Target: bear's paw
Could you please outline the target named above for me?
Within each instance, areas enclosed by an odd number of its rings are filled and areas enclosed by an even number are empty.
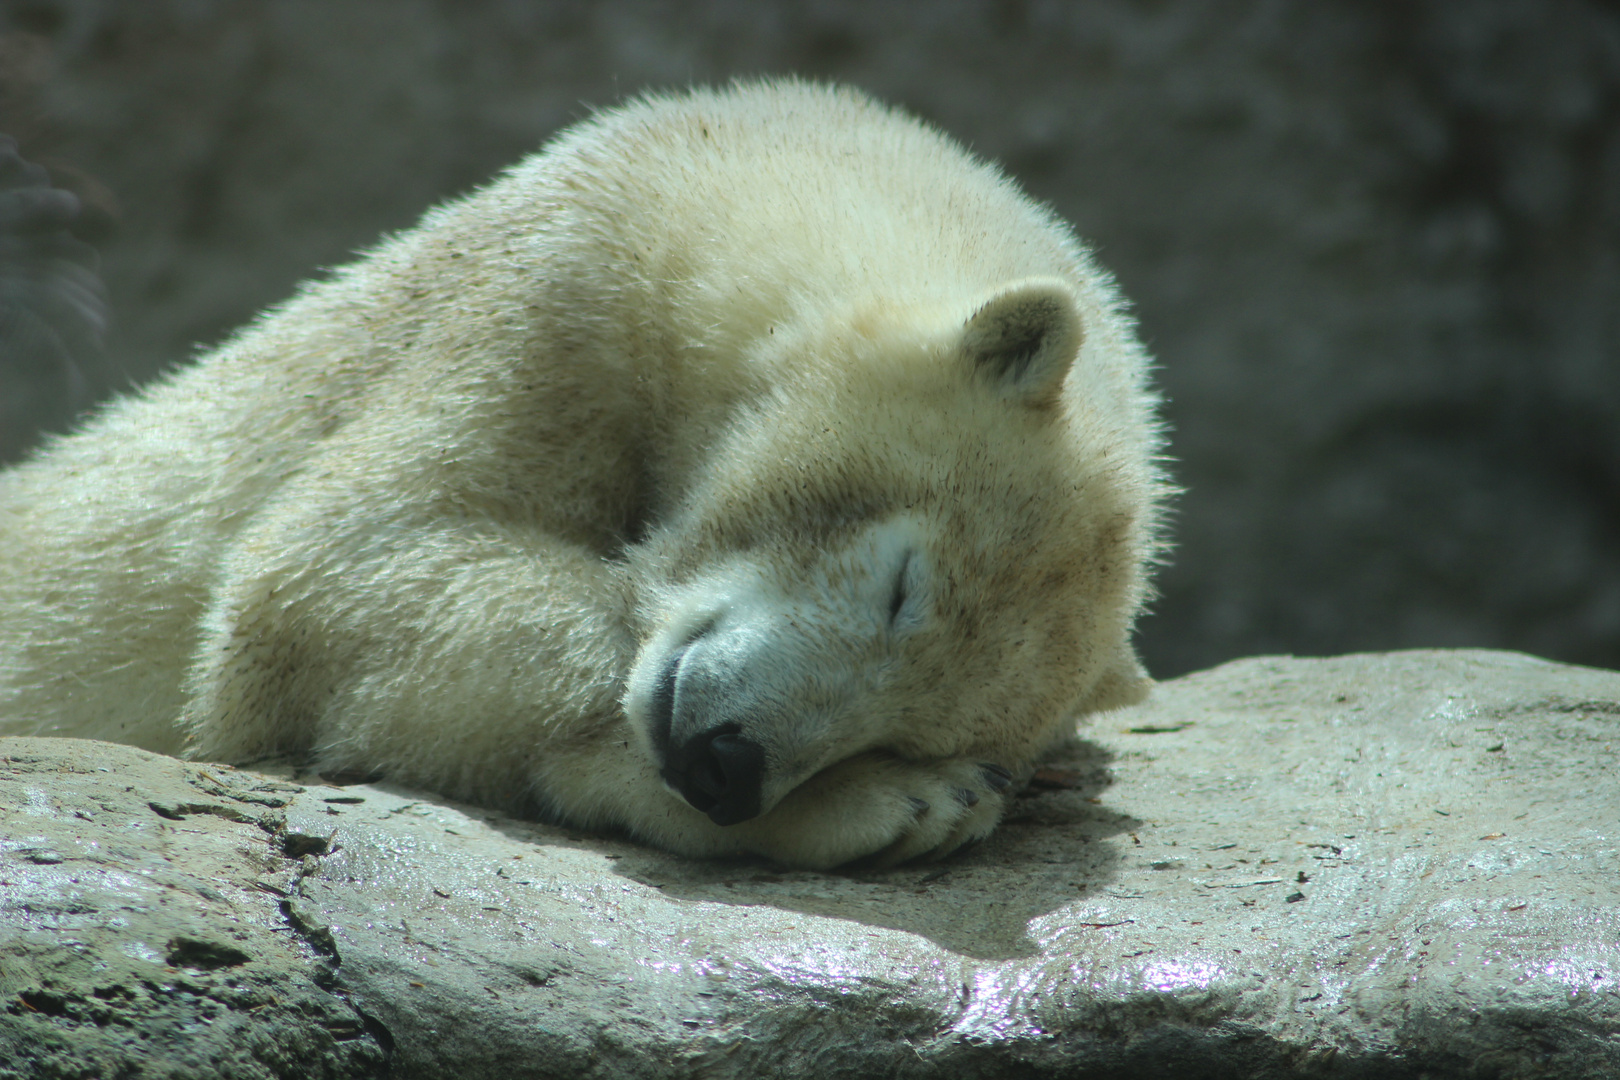
[[[910,761],[877,752],[848,758],[811,778],[765,815],[743,825],[749,849],[786,864],[814,869],[826,869],[855,862],[875,867],[942,858],[989,835],[1001,817],[1012,788],[1012,773],[998,764],[976,760]]]

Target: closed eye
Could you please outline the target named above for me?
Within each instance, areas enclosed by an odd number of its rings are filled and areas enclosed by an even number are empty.
[[[914,553],[908,550],[893,580],[889,604],[889,623],[892,628],[899,618],[907,599],[907,580],[908,572]]]

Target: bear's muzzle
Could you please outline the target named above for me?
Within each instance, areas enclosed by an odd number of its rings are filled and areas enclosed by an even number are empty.
[[[696,643],[691,643],[671,653],[664,666],[652,701],[651,732],[661,760],[660,775],[666,784],[720,826],[736,824],[759,816],[766,758],[762,747],[744,736],[738,723],[724,723],[687,735],[675,742],[676,717],[682,696],[691,697],[691,685],[683,696],[681,683],[702,678],[702,665],[685,665]]]

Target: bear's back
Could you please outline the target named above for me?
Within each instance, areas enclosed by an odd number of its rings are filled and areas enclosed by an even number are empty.
[[[648,97],[566,134],[547,152],[514,170],[512,195],[527,203],[561,188],[581,216],[564,235],[585,255],[583,273],[605,275],[605,290],[639,286],[668,304],[660,310],[679,339],[734,352],[763,333],[769,320],[844,316],[852,302],[873,298],[922,303],[980,295],[1017,278],[1038,275],[1098,279],[1067,227],[1019,192],[995,167],[971,157],[943,134],[849,89],[786,81],[681,95]],[[707,322],[719,311],[731,317],[724,327]]]

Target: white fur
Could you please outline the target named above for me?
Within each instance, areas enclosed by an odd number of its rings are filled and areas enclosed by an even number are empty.
[[[1144,357],[1109,283],[1062,224],[940,133],[846,90],[773,81],[637,101],[577,126],[483,191],[450,204],[255,322],[213,353],[112,405],[0,481],[0,731],[86,735],[226,761],[305,750],[327,769],[357,769],[501,807],[541,809],[582,826],[613,827],[693,855],[758,852],[801,866],[939,854],[991,830],[1006,794],[984,761],[1020,773],[1084,711],[1133,701],[1147,686],[1127,641],[1158,543],[1158,435]],[[758,817],[719,827],[660,780],[652,699],[662,685],[690,728],[727,718],[760,747],[768,765]]]
[[[883,732],[866,709],[897,660],[897,645],[927,617],[926,547],[920,522],[906,514],[869,525],[851,545],[832,550],[815,564],[796,589],[785,589],[747,562],[726,564],[664,595],[660,629],[644,647],[631,672],[624,700],[625,713],[645,752],[656,752],[648,736],[650,705],[663,658],[703,631],[725,642],[726,664],[750,675],[738,707],[757,701],[784,700],[794,702],[793,723],[770,733],[771,776],[762,800],[767,811],[812,774],[842,759],[881,745]],[[896,620],[888,617],[887,606],[895,579],[903,574],[908,587],[905,604]]]

